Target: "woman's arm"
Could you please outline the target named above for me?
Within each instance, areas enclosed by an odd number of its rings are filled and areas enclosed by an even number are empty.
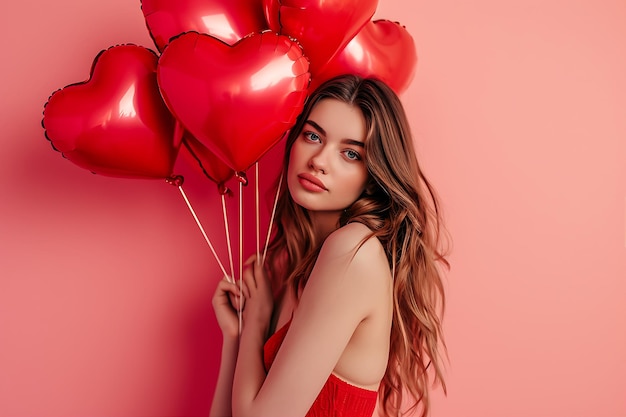
[[[222,349],[220,366],[217,383],[212,402],[209,417],[228,417],[232,416],[232,391],[234,372],[237,359],[238,339],[225,338],[222,345]]]
[[[257,317],[253,306],[260,305],[269,288],[265,274],[255,269],[253,281],[247,281],[251,294],[246,293],[246,309],[233,386],[233,415],[239,417],[278,416],[297,416],[306,414],[339,360],[358,325],[371,314],[375,305],[380,305],[382,294],[389,294],[390,272],[382,246],[377,239],[369,239],[360,247],[362,241],[371,231],[361,224],[351,224],[340,229],[327,238],[301,297],[289,329],[270,371],[266,377],[263,362],[263,350],[269,317],[266,312],[260,310],[261,316]]]
[[[228,417],[232,416],[232,392],[233,380],[237,357],[239,341],[238,318],[236,312],[239,307],[239,290],[236,285],[224,279],[219,282],[212,301],[217,320],[223,335],[221,359],[217,383],[212,402],[210,412],[210,417]]]

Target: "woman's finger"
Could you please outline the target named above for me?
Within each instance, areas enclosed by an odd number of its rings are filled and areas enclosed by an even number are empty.
[[[244,293],[242,294],[239,287],[239,283],[232,283],[228,281],[226,277],[218,283],[218,286],[213,300],[214,304],[226,303],[227,302],[236,310],[240,310],[240,304],[242,310],[245,305],[246,293],[248,292],[245,283],[243,286]]]
[[[262,285],[267,285],[268,283],[264,268],[261,262],[255,262],[253,266],[255,281],[257,284],[257,286]]]
[[[257,288],[257,283],[256,283],[253,271],[251,267],[247,267],[249,268],[246,268],[243,274],[243,281],[250,293],[249,297],[250,296],[252,296],[252,292],[254,292]]]
[[[245,297],[240,297],[239,294],[234,295],[231,293],[229,293],[229,299],[231,304],[235,310],[243,310],[245,306]]]
[[[229,282],[224,279],[220,281],[219,280],[216,290],[214,294],[213,301],[215,303],[225,299],[229,295],[231,295],[239,297],[239,289],[237,285]]]
[[[239,288],[237,284],[230,282],[225,279],[218,284],[218,286],[222,291],[230,293],[235,295],[239,295]]]
[[[238,280],[236,284],[238,291],[240,287],[241,289],[241,294],[244,298],[248,298],[251,296],[250,291],[247,284],[246,284],[245,280]]]
[[[255,261],[256,257],[256,254],[255,254],[251,256],[245,261],[244,265],[246,265],[246,266],[251,264]]]

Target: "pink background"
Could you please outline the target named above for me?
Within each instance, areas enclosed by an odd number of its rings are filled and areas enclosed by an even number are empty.
[[[416,77],[404,98],[418,144],[419,157],[442,198],[454,244],[447,281],[449,300],[445,325],[451,360],[448,369],[449,396],[435,395],[433,416],[626,417],[626,4],[623,0],[405,1],[381,0],[376,17],[402,21],[415,39],[420,60]],[[8,2],[0,15],[0,183],[0,416],[207,416],[216,371],[219,337],[209,301],[220,272],[177,190],[158,181],[117,179],[94,175],[73,165],[50,147],[40,125],[43,105],[54,90],[87,77],[93,59],[100,50],[116,44],[133,43],[153,48],[137,0]],[[220,206],[213,185],[184,164],[178,169],[187,176],[186,190],[225,260]]]

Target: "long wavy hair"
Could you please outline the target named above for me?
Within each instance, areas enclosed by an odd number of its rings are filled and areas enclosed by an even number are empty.
[[[286,173],[292,146],[300,134],[313,107],[323,99],[334,99],[359,107],[366,121],[365,159],[369,175],[369,181],[362,195],[342,213],[339,226],[352,222],[359,222],[367,226],[384,247],[393,277],[393,314],[388,365],[379,389],[379,401],[386,416],[399,416],[406,405],[405,396],[409,395],[410,412],[420,408],[422,417],[429,412],[429,386],[438,382],[446,393],[442,362],[447,353],[442,332],[442,318],[445,305],[445,299],[441,267],[450,268],[442,249],[445,233],[435,192],[419,167],[407,118],[401,103],[395,93],[385,84],[375,79],[345,75],[330,80],[322,85],[309,97],[303,111],[288,135],[282,173]],[[268,249],[267,264],[274,288],[293,290],[297,298],[306,284],[323,242],[317,240],[308,211],[295,204],[283,180],[276,210],[276,226]]]

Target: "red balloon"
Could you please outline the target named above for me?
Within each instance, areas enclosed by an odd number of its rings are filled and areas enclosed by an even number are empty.
[[[417,61],[417,54],[413,38],[407,31],[405,27],[396,22],[385,20],[376,20],[368,23],[350,42],[344,49],[337,54],[319,74],[313,77],[311,84],[311,89],[316,88],[324,81],[341,74],[352,73],[365,77],[373,76],[383,81],[399,94],[406,90],[414,77]]]
[[[184,136],[183,141],[184,148],[206,176],[218,185],[218,190],[222,193],[226,192],[225,182],[234,176],[235,172],[227,165],[206,147],[191,135],[188,134]]]
[[[141,6],[148,29],[159,51],[163,50],[171,38],[184,32],[193,31],[209,34],[218,38],[229,44],[233,44],[250,33],[258,32],[267,28],[260,0],[143,0]]]
[[[272,30],[296,39],[302,45],[305,55],[310,59],[311,67],[310,71],[314,75],[318,73],[334,55],[346,45],[371,18],[376,10],[378,2],[377,0],[263,0],[264,12],[269,25]]]
[[[240,172],[245,171],[270,149],[293,124],[301,111],[307,94],[310,77],[308,62],[299,46],[287,37],[268,32],[252,35],[241,40],[232,47],[213,37],[192,32],[184,34],[172,40],[162,53],[157,70],[158,83],[165,101],[172,112],[190,133],[234,170]]]
[[[132,178],[164,178],[171,175],[182,133],[175,129],[176,123],[161,98],[156,80],[156,69],[158,58],[153,51],[136,45],[120,45],[100,52],[93,63],[89,80],[68,86],[53,93],[46,104],[42,123],[47,137],[51,142],[53,147],[78,166],[103,175]]]

